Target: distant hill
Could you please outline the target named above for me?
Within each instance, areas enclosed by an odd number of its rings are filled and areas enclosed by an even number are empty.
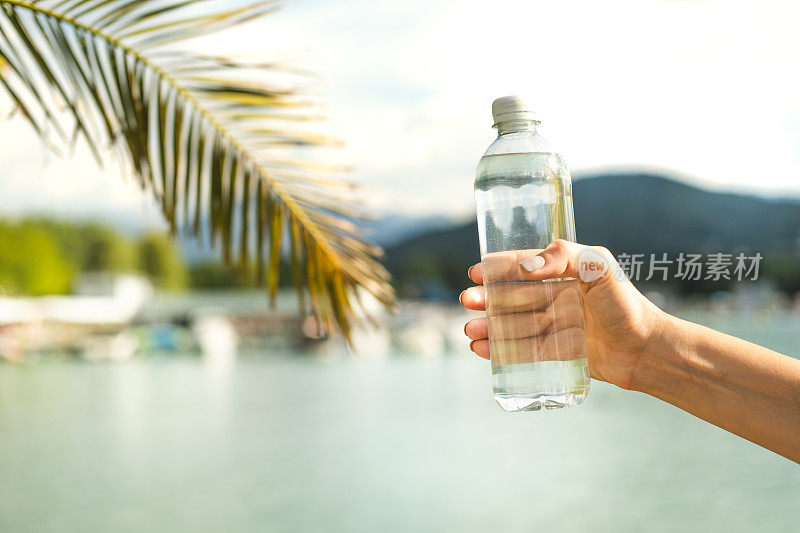
[[[372,220],[357,221],[366,236],[371,242],[385,248],[437,228],[451,228],[454,222],[446,217],[438,215],[419,217],[397,214],[388,214]],[[181,236],[178,241],[182,257],[189,265],[216,263],[221,263],[219,250],[210,245],[205,239],[199,241],[192,236]],[[239,228],[235,227],[232,240],[237,243],[240,239]],[[255,233],[251,237],[251,247],[255,248]]]
[[[794,277],[786,258],[796,257],[800,246],[800,200],[770,199],[752,196],[708,191],[653,174],[609,174],[575,180],[573,189],[577,236],[581,243],[605,245],[614,253],[655,253],[702,252],[747,250],[775,258],[774,271],[780,270],[783,277]],[[401,290],[432,279],[454,289],[463,285],[466,267],[479,260],[476,222],[471,222],[416,235],[388,248],[386,264],[396,277]]]
[[[396,214],[389,214],[374,220],[370,220],[360,223],[366,229],[371,240],[382,247],[388,247],[423,233],[436,229],[452,226],[453,222],[442,216],[430,216],[418,217]]]
[[[752,196],[708,191],[655,175],[633,174],[629,175],[605,175],[576,181],[574,185],[574,200],[577,232],[579,241],[589,244],[603,244],[614,252],[657,252],[730,251],[743,247],[755,251],[796,250],[800,237],[800,201],[762,198]]]

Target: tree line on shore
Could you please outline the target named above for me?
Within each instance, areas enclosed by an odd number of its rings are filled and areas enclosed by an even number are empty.
[[[101,272],[145,275],[159,291],[253,288],[257,285],[255,277],[240,270],[225,267],[216,256],[207,254],[190,261],[182,251],[180,240],[171,239],[165,232],[153,231],[131,236],[100,222],[76,222],[46,218],[27,218],[16,220],[0,220],[0,295],[33,295],[68,294],[81,274]],[[288,265],[281,263],[282,284],[289,283]]]
[[[79,223],[48,219],[0,220],[0,286],[6,295],[40,295],[69,293],[76,279],[84,272],[136,273],[146,275],[157,288],[164,290],[179,290],[185,288],[189,280],[188,270],[175,246],[165,234],[150,232],[138,237],[129,237],[105,225],[93,222]]]

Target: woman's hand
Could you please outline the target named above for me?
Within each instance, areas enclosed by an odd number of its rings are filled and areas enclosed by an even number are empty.
[[[491,265],[492,272],[501,272],[510,279],[543,280],[554,278],[575,278],[579,280],[584,315],[588,362],[592,377],[606,381],[626,389],[635,387],[632,380],[637,362],[648,349],[648,344],[654,333],[661,330],[668,316],[649,301],[632,285],[608,250],[600,247],[590,247],[558,239],[545,250],[524,250],[502,255],[503,265]],[[484,264],[480,263],[469,269],[469,277],[480,286],[468,288],[460,296],[461,305],[473,310],[486,311],[487,292],[484,286]],[[465,327],[465,333],[472,340],[471,349],[479,356],[489,359],[488,318],[478,318],[469,321]],[[524,286],[508,285],[525,298]],[[530,301],[531,310],[538,304]]]
[[[484,311],[489,304],[500,323],[513,315],[506,307],[515,306],[517,319],[524,304],[533,324],[496,326],[492,330],[517,342],[525,339],[538,356],[547,355],[547,339],[574,330],[575,325],[548,307],[566,305],[557,301],[563,293],[556,288],[541,288],[542,284],[521,284],[516,281],[561,278],[578,278],[583,309],[588,362],[592,377],[657,397],[709,422],[800,463],[800,361],[725,334],[665,314],[634,288],[608,250],[559,240],[543,251],[526,250],[487,255],[469,271],[470,279],[479,284],[499,283],[492,293],[498,302],[488,302],[485,286],[472,287],[461,293],[460,301],[466,308]],[[487,318],[478,318],[466,323],[465,332],[472,340],[471,349],[485,359],[490,356]],[[560,345],[581,346],[558,341]]]

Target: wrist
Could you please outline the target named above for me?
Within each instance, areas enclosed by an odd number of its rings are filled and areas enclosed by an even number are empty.
[[[680,358],[681,351],[680,346],[684,343],[685,335],[683,321],[658,309],[653,317],[649,335],[640,352],[632,369],[628,389],[660,397],[668,376],[678,372],[681,365]]]

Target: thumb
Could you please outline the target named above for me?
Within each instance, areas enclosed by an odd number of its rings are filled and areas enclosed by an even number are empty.
[[[562,277],[566,277],[579,279],[582,283],[593,284],[606,278],[613,277],[620,279],[625,276],[621,268],[608,249],[601,247],[588,246],[564,240],[556,240],[543,251],[518,263],[525,279],[540,280]]]

